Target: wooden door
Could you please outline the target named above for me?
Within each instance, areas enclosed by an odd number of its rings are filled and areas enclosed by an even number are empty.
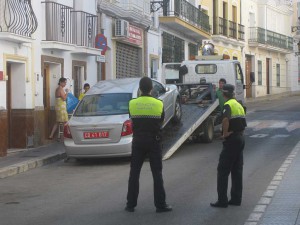
[[[270,65],[270,60],[268,57],[266,60],[266,86],[267,94],[270,94],[270,80],[269,78],[270,74],[269,67],[270,69],[269,63]]]
[[[246,81],[245,85],[246,83],[246,98],[251,98],[252,96],[252,85],[250,85],[250,80],[251,64],[252,64],[251,60],[251,56],[246,56],[245,67]]]
[[[50,110],[51,110],[50,101],[50,71],[49,66],[47,63],[44,67],[43,75],[44,73],[43,82],[43,98],[45,121],[45,138],[47,138],[50,134],[52,127],[51,115]]]

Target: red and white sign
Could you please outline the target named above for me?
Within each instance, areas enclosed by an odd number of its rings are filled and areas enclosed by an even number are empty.
[[[129,35],[127,39],[127,41],[133,44],[138,45],[139,45],[139,46],[143,44],[143,30],[139,28],[132,25],[129,25]]]

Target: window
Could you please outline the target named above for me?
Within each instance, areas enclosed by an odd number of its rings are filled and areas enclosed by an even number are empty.
[[[159,83],[155,81],[152,81],[153,87],[151,94],[153,97],[157,98],[163,94],[165,93],[165,88]]]
[[[262,85],[262,61],[258,60],[258,85]]]
[[[194,57],[198,55],[198,50],[197,45],[196,45],[189,43],[188,48],[189,46],[189,59],[192,60],[196,58]]]
[[[276,64],[276,82],[277,80],[276,84],[277,82],[277,87],[280,87],[280,64]]]
[[[129,109],[129,102],[132,98],[132,94],[130,93],[113,93],[111,94],[105,94],[87,95],[80,101],[79,105],[74,113],[74,116],[98,116],[109,115],[128,114],[129,112],[128,107]]]
[[[162,61],[163,63],[174,62],[182,62],[184,59],[184,40],[172,35],[165,32],[164,32],[162,36],[163,36],[163,48]]]
[[[217,71],[217,66],[214,64],[198,64],[197,66],[196,64],[195,71],[198,74],[215,74]]]

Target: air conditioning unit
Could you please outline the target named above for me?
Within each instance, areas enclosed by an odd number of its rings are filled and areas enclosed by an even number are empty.
[[[115,36],[118,37],[128,37],[129,33],[129,23],[127,21],[120,19],[116,19],[115,24]]]

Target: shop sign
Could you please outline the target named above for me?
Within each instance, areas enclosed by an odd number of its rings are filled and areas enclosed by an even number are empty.
[[[130,43],[141,46],[143,43],[143,30],[137,27],[130,25],[129,26],[129,37],[127,39]]]

